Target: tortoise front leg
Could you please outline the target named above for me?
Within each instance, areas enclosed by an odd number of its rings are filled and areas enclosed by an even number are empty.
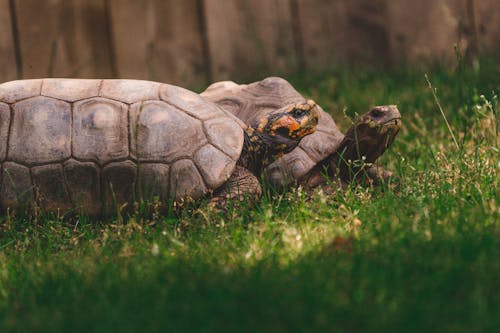
[[[221,208],[226,206],[229,201],[242,202],[246,200],[251,203],[255,202],[262,196],[262,189],[258,178],[246,168],[240,166],[236,166],[235,170],[226,183],[216,190],[212,199],[212,203]]]
[[[394,176],[392,171],[387,170],[381,166],[373,165],[366,169],[366,176],[371,180],[373,185],[380,185],[389,183],[398,183],[398,178]]]

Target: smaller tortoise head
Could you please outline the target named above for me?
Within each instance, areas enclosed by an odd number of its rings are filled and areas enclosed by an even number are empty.
[[[319,118],[319,112],[315,102],[309,99],[307,102],[300,103],[282,108],[275,112],[269,113],[264,116],[247,128],[245,134],[245,143],[241,159],[239,163],[258,175],[265,167],[284,154],[294,149],[304,137],[315,132]]]
[[[353,142],[351,149],[351,156],[344,156],[352,160],[364,158],[367,163],[372,163],[391,145],[395,138],[401,127],[401,115],[396,105],[387,105],[385,106],[375,106],[372,110],[361,116],[357,119],[354,125],[350,128],[346,134],[346,139]]]

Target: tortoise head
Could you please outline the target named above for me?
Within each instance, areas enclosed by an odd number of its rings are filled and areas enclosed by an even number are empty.
[[[318,123],[319,113],[317,106],[312,100],[282,108],[272,113],[268,113],[250,126],[245,131],[245,143],[238,163],[256,174],[260,174],[263,170],[267,166],[282,155],[294,149],[299,143],[301,139],[315,131]]]
[[[348,131],[344,140],[352,142],[352,146],[348,155],[343,158],[354,160],[364,158],[366,163],[372,163],[390,146],[401,127],[401,115],[396,105],[387,105],[383,106],[377,106],[357,119],[355,123]]]
[[[280,109],[261,118],[254,127],[257,134],[263,141],[267,145],[271,148],[275,155],[280,155],[288,152],[292,150],[299,144],[300,140],[306,136],[315,132],[318,123],[319,113],[315,102],[309,99],[307,102],[294,104]]]

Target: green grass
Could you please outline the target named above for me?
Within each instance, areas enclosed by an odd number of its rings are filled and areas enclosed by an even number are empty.
[[[500,243],[499,110],[496,93],[500,91],[500,67],[492,61],[484,60],[472,69],[464,65],[455,71],[432,66],[425,71],[404,69],[392,71],[343,69],[322,74],[298,75],[292,79],[294,85],[329,111],[344,129],[350,124],[347,116],[363,113],[375,104],[397,104],[402,113],[404,127],[391,150],[379,162],[396,172],[401,184],[395,189],[352,186],[344,192],[328,196],[318,193],[309,197],[298,188],[285,193],[272,193],[269,189],[256,207],[231,208],[225,213],[214,213],[205,203],[167,214],[145,217],[141,214],[102,221],[90,221],[83,217],[66,222],[46,217],[28,219],[3,217],[0,226],[0,332],[151,332],[436,332],[494,332],[500,328]],[[426,72],[449,123],[448,128],[425,78]],[[451,133],[457,138],[457,149]]]

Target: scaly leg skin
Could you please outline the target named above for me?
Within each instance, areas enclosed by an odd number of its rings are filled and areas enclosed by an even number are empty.
[[[211,205],[221,209],[226,208],[229,202],[232,201],[238,203],[246,201],[251,204],[255,203],[262,195],[262,189],[258,178],[246,168],[237,165],[233,173],[225,184],[215,191],[214,195],[211,201]]]
[[[366,170],[366,175],[371,183],[372,184],[376,186],[382,185],[385,184],[393,184],[397,185],[399,182],[398,177],[394,176],[392,171],[387,170],[382,167],[374,165],[373,165]]]

